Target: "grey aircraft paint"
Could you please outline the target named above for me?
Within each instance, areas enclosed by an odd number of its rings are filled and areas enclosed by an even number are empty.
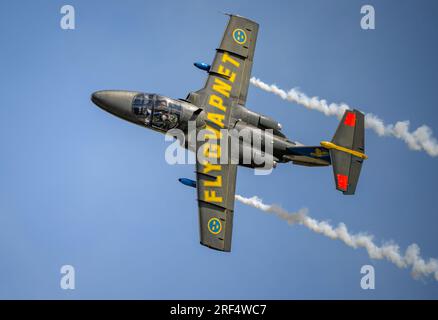
[[[327,143],[323,146],[303,146],[288,139],[281,131],[281,125],[273,119],[245,108],[259,25],[255,22],[237,15],[230,15],[229,21],[211,66],[204,63],[195,63],[196,66],[206,71],[208,75],[204,88],[188,94],[186,99],[173,99],[159,95],[132,91],[110,90],[98,91],[92,94],[92,102],[111,114],[141,126],[163,133],[176,128],[187,132],[189,121],[196,121],[197,132],[203,129],[214,131],[219,129],[251,130],[272,130],[273,160],[267,167],[275,167],[277,163],[291,162],[298,165],[311,166],[327,166],[332,164],[337,189],[346,194],[354,194],[365,154],[364,143],[364,123],[363,114],[356,110],[346,112],[331,143]],[[210,163],[196,163],[196,184],[198,200],[201,244],[216,250],[231,251],[231,245],[237,165],[230,162],[215,167]],[[205,141],[196,143],[194,152],[202,148],[213,148]],[[253,152],[263,152],[250,145],[241,145],[241,149],[248,148]],[[253,162],[249,164],[238,164],[254,168],[259,166]]]

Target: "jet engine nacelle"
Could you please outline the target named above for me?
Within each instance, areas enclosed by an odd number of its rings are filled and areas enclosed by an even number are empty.
[[[248,144],[241,144],[239,150],[239,164],[243,166],[251,168],[255,168],[265,170],[270,170],[276,168],[277,164],[276,158],[271,154],[266,153],[260,150],[255,148]]]
[[[278,131],[282,128],[281,124],[275,120],[267,116],[257,113],[246,108],[242,106],[238,106],[235,111],[235,116],[240,119],[247,123],[252,125],[258,128],[265,129],[272,129]]]
[[[271,118],[264,115],[260,115],[259,121],[260,125],[266,128],[271,129],[277,130],[281,130],[282,127],[280,123]]]

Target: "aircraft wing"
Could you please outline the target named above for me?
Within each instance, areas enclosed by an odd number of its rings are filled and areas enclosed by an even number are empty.
[[[229,129],[235,125],[231,121],[232,109],[238,104],[244,105],[246,101],[258,29],[258,24],[248,19],[231,15],[221,42],[211,66],[205,87],[195,93],[196,97],[196,104],[202,107],[205,113],[205,127],[197,129],[206,140],[196,142],[196,152],[205,156],[202,162],[197,158],[196,172],[201,244],[222,251],[231,251],[231,244],[237,165],[230,162],[231,156],[227,150],[220,150],[220,139],[229,139],[228,135],[220,133],[220,129]]]
[[[220,44],[216,50],[216,54],[210,69],[208,77],[204,88],[196,93],[203,95],[210,90],[215,83],[216,79],[223,80],[228,83],[233,85],[230,94],[230,98],[234,99],[239,105],[245,105],[247,96],[253,61],[259,25],[255,22],[239,16],[231,15]]]
[[[205,165],[197,164],[197,187],[201,244],[214,249],[224,251],[231,251],[232,232],[234,208],[235,185],[237,170],[237,165],[233,164],[221,165],[210,172],[210,169],[217,165]]]

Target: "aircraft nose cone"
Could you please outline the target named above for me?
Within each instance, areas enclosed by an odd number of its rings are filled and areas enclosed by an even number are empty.
[[[102,91],[98,91],[93,93],[91,97],[92,102],[101,108],[115,115],[128,120],[131,120],[132,114],[132,101],[135,96],[137,92],[128,91],[110,90],[104,90]]]
[[[94,92],[91,97],[92,102],[100,107],[106,104],[106,97],[107,95],[105,91],[96,91],[98,92]]]

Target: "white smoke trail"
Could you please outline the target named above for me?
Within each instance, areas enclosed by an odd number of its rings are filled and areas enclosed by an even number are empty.
[[[385,125],[382,119],[371,113],[365,114],[365,126],[375,132],[380,136],[392,136],[405,142],[411,150],[421,151],[423,150],[432,157],[438,156],[438,141],[433,137],[433,133],[430,127],[423,125],[419,127],[414,131],[409,131],[409,121],[400,121],[395,124],[391,124]],[[269,85],[258,79],[253,76],[250,80],[251,84],[263,90],[274,94],[285,100],[299,104],[309,109],[316,110],[323,113],[327,116],[336,116],[340,119],[347,109],[353,109],[344,103],[339,104],[335,103],[328,104],[326,100],[315,97],[309,97],[295,88],[288,91],[279,88],[274,84]]]
[[[250,198],[246,198],[236,194],[235,199],[242,203],[275,215],[291,224],[300,224],[315,232],[323,235],[333,240],[340,240],[350,247],[355,248],[365,248],[368,254],[371,259],[385,259],[391,262],[400,268],[411,268],[412,275],[416,278],[432,275],[438,281],[438,259],[430,259],[426,262],[420,255],[420,247],[415,243],[408,246],[404,255],[401,255],[397,244],[391,243],[384,244],[380,247],[373,243],[373,236],[364,233],[350,234],[345,224],[341,223],[335,228],[325,221],[319,221],[308,216],[308,208],[303,208],[296,212],[289,212],[279,206],[264,204],[261,199],[256,196]]]

